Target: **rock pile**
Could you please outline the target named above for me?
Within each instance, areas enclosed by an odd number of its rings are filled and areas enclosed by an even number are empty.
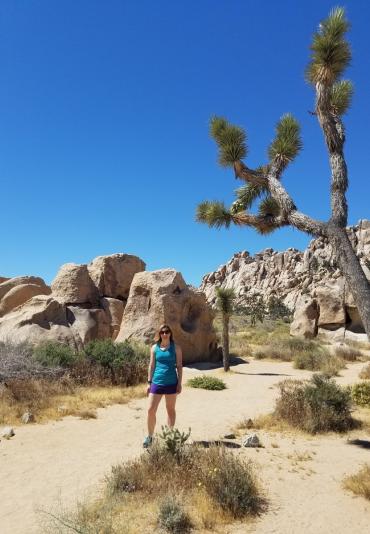
[[[43,341],[50,340],[61,342],[79,350],[92,339],[111,338],[120,341],[133,338],[152,343],[154,331],[164,320],[170,324],[177,340],[183,349],[185,362],[212,358],[217,352],[216,336],[212,326],[213,316],[204,295],[186,285],[180,273],[172,270],[145,272],[145,263],[138,257],[126,254],[116,254],[95,258],[91,263],[79,265],[70,263],[62,266],[49,288],[41,278],[29,276],[10,278],[0,278],[0,342],[37,344]]]
[[[272,296],[281,298],[286,306],[295,312],[291,334],[312,337],[319,333],[323,333],[339,338],[364,332],[353,298],[337,266],[331,244],[322,238],[312,240],[305,252],[290,248],[283,252],[277,252],[270,248],[252,256],[246,251],[235,254],[229,262],[213,272],[204,276],[200,288],[206,295],[208,302],[213,306],[216,299],[215,288],[219,286],[235,289],[238,303],[242,305],[246,296],[258,293],[263,295],[266,301]],[[370,220],[361,220],[357,225],[347,228],[350,239],[367,277],[370,281]]]

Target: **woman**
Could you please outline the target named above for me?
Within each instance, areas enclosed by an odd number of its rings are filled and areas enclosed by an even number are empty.
[[[149,403],[147,419],[148,434],[143,443],[143,447],[147,448],[152,444],[154,431],[156,422],[156,414],[158,407],[163,395],[165,395],[166,407],[168,418],[168,427],[173,428],[175,424],[176,416],[175,406],[176,402],[177,394],[181,393],[182,387],[182,352],[180,346],[174,343],[172,332],[168,325],[164,324],[159,329],[158,333],[155,338],[156,343],[151,347],[150,354],[150,362],[148,370],[148,387],[147,394],[149,397]]]

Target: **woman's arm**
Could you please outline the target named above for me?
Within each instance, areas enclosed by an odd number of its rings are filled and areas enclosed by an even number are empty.
[[[153,373],[154,375],[155,365],[155,360],[154,349],[155,345],[153,345],[150,350],[150,361],[148,369],[148,383],[152,381]]]
[[[179,345],[175,345],[176,357],[176,363],[178,378],[177,392],[181,394],[182,386],[182,379],[183,369],[182,354],[182,350],[180,346]]]

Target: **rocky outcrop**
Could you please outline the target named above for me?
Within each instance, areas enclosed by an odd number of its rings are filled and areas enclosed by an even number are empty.
[[[145,263],[137,257],[125,254],[117,254],[110,256],[100,256],[87,265],[66,264],[61,267],[50,288],[38,277],[22,277],[6,280],[0,284],[0,309],[4,313],[0,320],[0,341],[36,343],[53,339],[79,350],[92,339],[111,338],[120,341],[131,339],[152,343],[156,329],[164,322],[169,322],[176,340],[183,348],[185,362],[218,358],[216,336],[212,326],[213,314],[203,293],[186,285],[180,273],[170,269],[144,273]]]
[[[188,363],[202,359],[211,359],[217,357],[217,346],[215,333],[212,327],[213,316],[204,296],[200,291],[189,288],[184,281],[180,273],[171,269],[165,269],[156,271],[139,273],[135,275],[132,283],[129,296],[122,320],[122,325],[116,341],[122,341],[133,338],[138,339],[146,343],[152,343],[156,331],[162,323],[170,324],[175,340],[182,346],[184,362]]]
[[[346,331],[359,334],[364,331],[359,315],[351,294],[337,266],[334,252],[330,244],[323,237],[311,241],[307,249],[303,252],[290,248],[283,252],[277,252],[270,248],[252,256],[246,251],[235,254],[231,260],[216,271],[204,276],[200,288],[206,294],[208,302],[214,306],[216,298],[215,288],[219,286],[235,289],[238,303],[243,304],[245,297],[258,293],[262,295],[267,302],[271,296],[281,298],[286,306],[295,312],[291,334],[312,336],[319,332],[332,332],[342,328]],[[357,225],[347,228],[348,235],[359,259],[366,276],[370,281],[370,220],[361,220]]]

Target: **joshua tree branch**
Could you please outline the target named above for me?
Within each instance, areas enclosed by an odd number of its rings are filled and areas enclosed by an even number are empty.
[[[344,227],[347,225],[348,213],[348,208],[345,194],[348,186],[347,168],[343,152],[343,148],[345,140],[344,126],[339,116],[333,113],[330,103],[330,98],[332,86],[319,81],[316,85],[316,112],[319,123],[323,131],[329,154],[330,165],[332,173],[331,180],[331,209],[332,213],[331,220],[340,227]]]

